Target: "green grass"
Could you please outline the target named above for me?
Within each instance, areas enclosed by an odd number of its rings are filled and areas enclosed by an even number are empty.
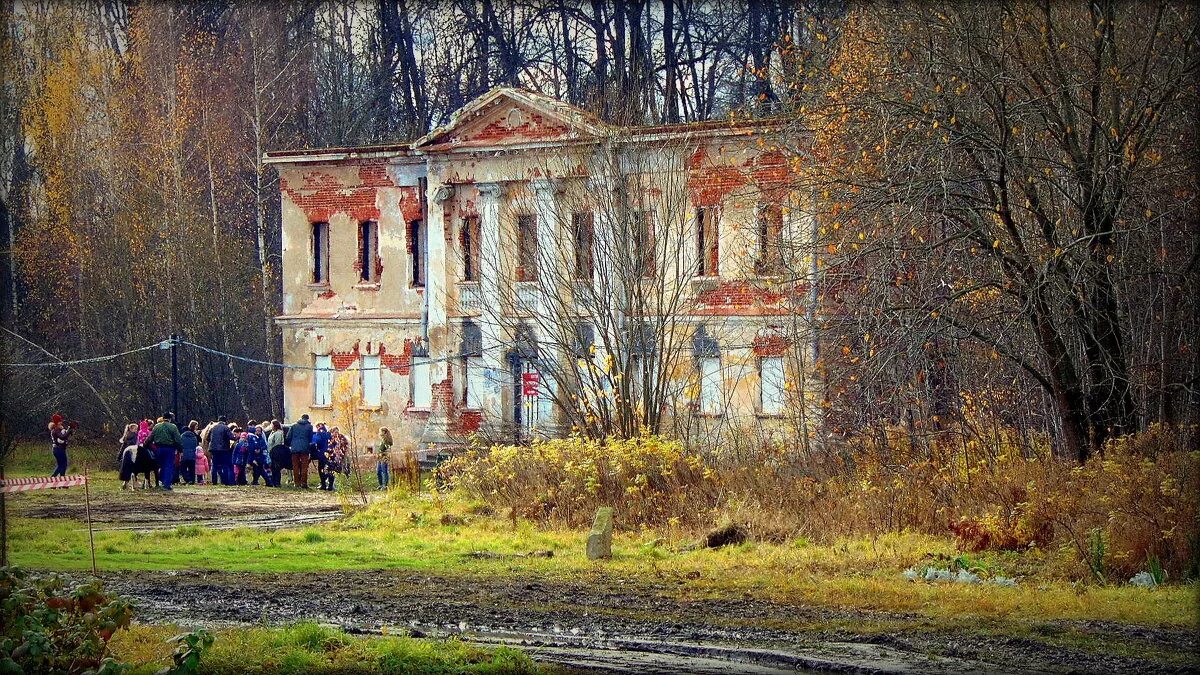
[[[1055,572],[1057,561],[1072,552],[1036,551],[974,554],[962,561],[986,574],[1019,577],[1018,588],[981,585],[910,583],[900,576],[906,568],[926,564],[946,565],[963,554],[952,539],[905,532],[840,540],[824,546],[800,539],[779,544],[752,543],[718,550],[688,550],[685,539],[668,540],[653,531],[617,533],[612,560],[592,563],[584,555],[585,531],[543,529],[528,521],[479,514],[478,506],[453,497],[430,499],[393,494],[340,521],[290,530],[212,530],[191,524],[147,535],[119,530],[96,532],[96,558],[100,570],[221,570],[264,573],[386,569],[420,571],[445,576],[500,576],[613,584],[613,580],[668,589],[683,599],[749,596],[796,604],[901,612],[942,622],[1031,622],[1051,620],[1104,620],[1151,626],[1194,626],[1197,586],[1174,584],[1150,590],[1122,585],[1103,586],[1069,582]],[[58,570],[90,570],[87,530],[79,520],[18,517],[10,522],[10,558],[15,565]],[[118,489],[117,481],[96,480],[92,497],[107,498]],[[23,494],[16,498],[37,505],[60,499],[62,493]],[[466,525],[440,525],[445,512],[464,516]],[[163,497],[147,492],[136,496],[150,510]],[[522,557],[534,551],[553,551],[553,557]],[[498,559],[468,555],[478,550],[501,555]]]
[[[904,612],[937,618],[976,617],[983,619],[1032,621],[1053,619],[1108,620],[1146,625],[1186,626],[1194,621],[1195,588],[1176,585],[1153,589],[1073,584],[1025,575],[1018,588],[978,585],[911,583],[900,577],[903,570],[935,555],[950,559],[958,554],[951,540],[909,533],[840,541],[831,546],[751,544],[723,549],[685,550],[670,543],[655,545],[653,534],[617,533],[612,561],[589,562],[583,554],[585,531],[541,530],[529,522],[468,515],[467,525],[440,526],[440,513],[458,504],[400,497],[379,503],[342,521],[299,530],[212,530],[189,526],[147,534],[120,531],[96,532],[97,561],[101,570],[222,570],[265,573],[352,569],[416,570],[443,575],[501,575],[568,580],[591,579],[603,584],[614,578],[672,587],[683,598],[755,596],[784,602]],[[91,566],[86,529],[74,520],[15,518],[11,526],[10,556],[17,566],[84,571]],[[981,566],[1008,575],[1034,570],[1045,561],[1032,554],[983,557]],[[479,550],[510,556],[480,559],[468,555]],[[545,550],[554,552],[552,558],[517,556]]]
[[[301,623],[283,628],[238,628],[215,631],[215,643],[201,658],[201,672],[216,674],[235,673],[340,673],[415,673],[432,675],[446,673],[538,673],[551,671],[535,664],[521,652],[509,648],[484,649],[453,640],[418,640],[400,637],[360,637],[312,623]],[[133,674],[148,675],[169,664],[172,647],[165,641],[180,631],[177,627],[139,625],[116,633],[110,643],[114,658],[134,666]]]
[[[5,476],[14,478],[19,477],[49,476],[55,468],[55,462],[48,442],[19,443],[6,460],[4,466]],[[115,469],[117,461],[117,444],[115,437],[109,445],[86,443],[73,443],[68,450],[69,463],[68,468],[69,475],[82,473],[86,464],[90,471]]]

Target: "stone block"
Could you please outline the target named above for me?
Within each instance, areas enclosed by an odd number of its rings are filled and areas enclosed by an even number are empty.
[[[611,507],[599,507],[595,515],[592,529],[588,536],[586,551],[588,560],[606,559],[611,557],[611,551],[613,528],[613,511]]]

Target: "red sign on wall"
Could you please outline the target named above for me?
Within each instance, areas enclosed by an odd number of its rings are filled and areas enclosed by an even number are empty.
[[[527,397],[536,397],[538,394],[539,374],[535,371],[523,373],[522,377],[523,389],[523,395]]]

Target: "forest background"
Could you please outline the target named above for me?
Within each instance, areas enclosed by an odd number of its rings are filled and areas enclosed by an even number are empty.
[[[841,452],[840,438],[865,438],[889,448],[887,429],[902,429],[912,447],[945,435],[995,456],[1001,431],[1082,461],[1113,437],[1165,424],[1193,448],[1200,419],[1197,355],[1200,237],[1196,208],[1197,16],[1188,4],[1099,2],[880,5],[772,0],[689,2],[518,0],[229,2],[3,2],[0,180],[4,237],[3,360],[9,363],[80,359],[150,345],[173,333],[225,352],[278,362],[280,337],[272,322],[280,302],[279,192],[275,171],[261,161],[265,150],[403,141],[421,136],[473,98],[498,85],[524,86],[572,103],[620,125],[783,115],[795,132],[776,149],[787,154],[798,186],[819,195],[818,230],[806,253],[816,267],[794,271],[822,310],[816,325],[825,424],[804,451]],[[54,409],[65,409],[94,432],[170,406],[167,352],[149,349],[112,361],[51,369],[5,368],[5,429],[33,433]],[[192,349],[180,351],[182,416],[262,417],[280,412],[280,371]]]

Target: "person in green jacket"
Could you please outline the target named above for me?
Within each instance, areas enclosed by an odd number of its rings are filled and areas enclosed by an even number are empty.
[[[171,491],[175,475],[177,454],[182,448],[182,436],[178,428],[172,421],[173,415],[169,412],[164,414],[158,423],[153,427],[148,441],[155,450],[155,454],[159,467],[159,478],[164,490]]]

